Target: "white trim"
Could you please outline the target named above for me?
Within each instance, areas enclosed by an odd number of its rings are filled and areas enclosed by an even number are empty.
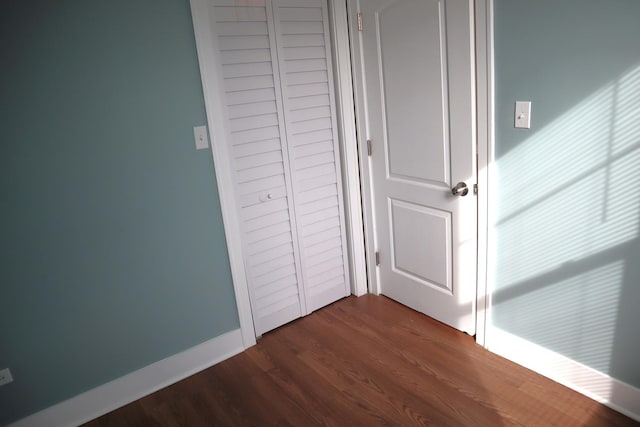
[[[241,329],[236,329],[172,356],[159,361],[117,379],[109,382],[15,422],[10,427],[49,427],[79,425],[89,421],[179,381],[235,355],[244,350]]]
[[[358,144],[355,125],[356,121],[354,107],[354,95],[352,82],[349,34],[346,0],[330,0],[330,19],[333,50],[334,77],[336,93],[336,104],[341,155],[344,192],[345,218],[347,229],[351,277],[351,292],[358,297],[367,293],[367,278],[364,231],[358,155]]]
[[[211,141],[212,153],[214,164],[228,251],[237,307],[243,342],[245,349],[256,344],[256,337],[250,303],[248,286],[244,263],[239,219],[237,214],[231,164],[225,160],[229,158],[225,144],[224,111],[222,104],[223,94],[219,86],[219,66],[212,53],[217,51],[216,40],[211,31],[209,2],[205,0],[190,0],[191,9],[206,110]]]
[[[476,43],[477,115],[477,147],[478,159],[477,172],[478,192],[477,207],[478,211],[477,262],[476,322],[476,342],[484,347],[486,339],[486,329],[490,312],[489,297],[487,286],[488,252],[489,200],[490,191],[489,182],[489,171],[492,164],[493,134],[493,0],[477,0],[475,4]]]
[[[378,278],[378,268],[375,263],[375,254],[377,246],[376,235],[374,228],[375,220],[371,181],[371,163],[366,148],[366,141],[369,136],[366,93],[363,89],[366,85],[366,77],[362,65],[364,61],[362,55],[362,32],[357,31],[357,19],[352,19],[348,25],[352,39],[350,45],[351,57],[354,58],[352,70],[353,76],[353,89],[355,105],[355,118],[357,133],[357,145],[362,148],[358,150],[361,172],[360,174],[364,231],[366,236],[365,245],[367,279],[369,284],[369,292],[380,295],[380,284]],[[347,0],[349,16],[355,16],[360,8],[360,0]]]
[[[489,350],[549,378],[636,420],[640,422],[640,389],[632,386],[577,362],[571,359],[493,326],[489,326],[487,332],[487,346]]]

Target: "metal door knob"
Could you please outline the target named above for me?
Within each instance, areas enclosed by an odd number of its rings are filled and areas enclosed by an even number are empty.
[[[452,188],[452,194],[456,196],[465,196],[467,195],[469,191],[467,186],[465,182],[459,182],[456,186]]]

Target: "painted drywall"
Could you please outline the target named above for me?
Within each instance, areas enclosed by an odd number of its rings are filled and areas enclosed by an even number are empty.
[[[0,388],[0,426],[239,327],[210,149],[195,151],[192,127],[206,122],[188,0],[151,0],[71,1],[24,0],[4,2],[0,16],[0,166],[0,368],[10,367],[15,381]]]
[[[493,321],[496,326],[566,356],[636,387],[640,387],[640,340],[638,335],[640,295],[640,125],[640,2],[633,0],[597,1],[593,0],[495,0],[496,185],[496,218],[491,230],[496,238],[494,272]],[[514,104],[516,100],[532,102],[531,129],[514,129]]]

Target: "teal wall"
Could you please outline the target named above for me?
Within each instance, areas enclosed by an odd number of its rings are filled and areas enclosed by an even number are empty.
[[[195,151],[192,127],[206,122],[188,0],[152,0],[68,1],[24,0],[3,3],[0,24],[0,368],[11,367],[15,382],[0,388],[0,426],[239,327],[210,150]]]
[[[493,231],[496,238],[493,322],[496,326],[571,358],[634,386],[640,387],[640,309],[640,30],[640,3],[636,0],[495,0],[496,184],[496,215]],[[514,104],[515,100],[532,101],[531,129],[514,129]]]

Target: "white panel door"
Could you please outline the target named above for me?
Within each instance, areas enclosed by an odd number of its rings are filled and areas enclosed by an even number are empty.
[[[363,31],[359,32],[362,79],[366,102],[366,127],[373,149],[370,164],[375,236],[379,253],[379,288],[381,293],[447,324],[470,334],[475,333],[475,314],[477,209],[473,186],[476,182],[475,165],[475,76],[472,41],[473,3],[468,0],[365,0],[353,4],[362,14]],[[454,195],[451,189],[459,183],[467,184],[468,194]]]

